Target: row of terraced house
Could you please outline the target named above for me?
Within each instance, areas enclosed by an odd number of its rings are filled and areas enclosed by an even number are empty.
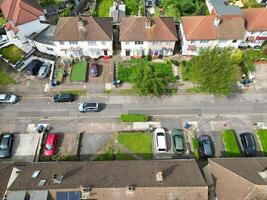
[[[229,6],[227,0],[205,0],[211,15],[203,16],[188,16],[182,17],[178,26],[172,17],[122,17],[119,23],[119,41],[121,44],[121,56],[138,57],[151,53],[154,56],[168,56],[173,55],[180,45],[180,52],[184,55],[197,55],[200,49],[204,47],[232,47],[236,48],[243,47],[260,47],[267,38],[267,7],[263,8],[257,8],[241,9],[236,6]],[[5,27],[10,43],[14,44],[21,48],[27,52],[34,48],[44,53],[62,57],[79,57],[86,56],[94,58],[105,56],[112,56],[114,48],[114,39],[112,18],[106,17],[78,16],[80,17],[61,17],[56,25],[51,25],[47,22],[44,11],[37,1],[19,0],[4,0],[1,5],[2,12],[7,21]]]

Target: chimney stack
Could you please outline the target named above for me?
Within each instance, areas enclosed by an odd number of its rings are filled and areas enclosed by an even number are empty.
[[[145,21],[145,28],[151,28],[152,24],[151,17],[147,17]]]
[[[215,24],[213,25],[218,27],[221,22],[222,18],[221,20],[220,16],[216,16],[213,23]]]
[[[267,179],[267,169],[261,172],[258,172],[258,173],[261,177],[263,179]]]
[[[159,182],[163,182],[163,174],[160,170],[160,172],[157,172],[156,177],[156,181]]]
[[[82,31],[84,30],[84,25],[85,25],[83,20],[81,16],[78,16],[78,29]]]

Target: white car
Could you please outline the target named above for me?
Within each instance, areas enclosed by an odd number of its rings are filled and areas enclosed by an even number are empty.
[[[0,103],[13,104],[17,103],[19,101],[19,97],[17,95],[7,94],[0,94]]]
[[[79,111],[83,113],[86,112],[99,112],[100,110],[100,106],[98,102],[88,102],[84,103],[80,103],[79,107]]]
[[[156,128],[154,132],[155,133],[156,141],[156,147],[158,152],[166,152],[167,150],[166,134],[165,130],[162,128]]]

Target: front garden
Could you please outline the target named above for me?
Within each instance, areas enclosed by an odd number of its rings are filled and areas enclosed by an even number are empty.
[[[0,50],[0,54],[2,54],[3,58],[8,59],[11,64],[15,64],[20,61],[24,59],[23,58],[25,54],[23,51],[16,46],[14,45],[10,45],[1,49]]]
[[[142,159],[148,160],[152,159],[152,133],[150,132],[120,132],[115,139],[115,143],[110,144],[106,149],[103,154],[99,155],[95,160],[97,161],[110,160],[129,160]]]
[[[237,140],[235,131],[231,129],[227,129],[229,130],[225,130],[222,134],[222,139],[225,147],[226,155],[229,157],[240,157],[240,151],[239,146]]]
[[[97,15],[100,17],[109,17],[109,12],[111,6],[112,8],[113,2],[113,0],[98,0]]]
[[[86,81],[87,71],[88,65],[87,67],[87,62],[82,60],[78,62],[73,65],[72,68],[70,78],[71,81],[85,82]]]
[[[11,78],[7,73],[2,70],[0,70],[0,85],[3,85],[14,84],[17,82]]]
[[[123,82],[130,82],[134,91],[138,94],[146,96],[147,95],[152,95],[159,96],[163,94],[170,94],[172,90],[171,88],[171,84],[175,83],[176,79],[173,75],[171,62],[162,62],[158,63],[152,61],[148,58],[137,59],[133,59],[128,62],[119,63],[118,68],[118,79]]]

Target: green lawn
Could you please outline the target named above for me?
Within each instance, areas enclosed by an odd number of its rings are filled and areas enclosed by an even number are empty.
[[[86,96],[87,92],[86,90],[65,90],[60,92],[61,93],[70,93],[74,95],[81,96]]]
[[[120,63],[118,66],[118,79],[123,82],[131,82],[131,80],[136,68],[143,65],[147,65],[151,64],[155,67],[155,71],[162,76],[166,76],[170,77],[173,76],[172,71],[172,67],[170,62],[159,63],[151,62],[153,61],[148,61],[144,58],[145,59],[134,59],[129,62],[124,63]]]
[[[98,5],[97,12],[99,17],[108,17],[109,15],[109,10],[110,8],[113,4],[113,0],[98,0]]]
[[[61,83],[64,75],[64,69],[61,67],[57,67],[55,71],[55,77],[57,81]]]
[[[0,16],[0,26],[3,27],[5,25],[6,21],[4,17],[2,16]]]
[[[141,156],[145,159],[152,159],[152,133],[150,132],[144,132],[146,133],[140,132],[126,132],[122,133],[119,133],[118,139],[118,143],[132,151],[134,153]]]
[[[71,72],[70,80],[73,81],[84,81],[86,80],[87,68],[87,62],[85,61],[79,61],[78,63],[74,64]]]
[[[267,129],[260,129],[255,133],[258,135],[261,145],[264,155],[267,156]]]
[[[72,12],[74,8],[73,4],[69,4],[67,8],[62,12],[60,13],[60,17],[65,17],[69,16],[71,12]]]
[[[14,84],[17,82],[14,80],[9,76],[8,75],[8,74],[1,70],[0,71],[0,85],[3,85]]]
[[[193,150],[195,151],[193,151],[195,159],[198,160],[200,156],[199,155],[199,150],[198,152],[199,147],[199,143],[197,139],[193,138],[192,139]]]
[[[239,157],[240,155],[240,151],[236,137],[235,132],[234,130],[230,129],[229,130],[225,130],[222,135],[223,142],[225,147],[226,155],[229,157]]]
[[[121,122],[147,122],[149,120],[148,116],[140,114],[121,114],[121,118],[120,116]]]
[[[10,45],[1,49],[0,50],[0,54],[2,54],[4,58],[8,59],[12,64],[17,64],[15,63],[22,60],[25,53],[20,49],[16,46],[14,45]]]

